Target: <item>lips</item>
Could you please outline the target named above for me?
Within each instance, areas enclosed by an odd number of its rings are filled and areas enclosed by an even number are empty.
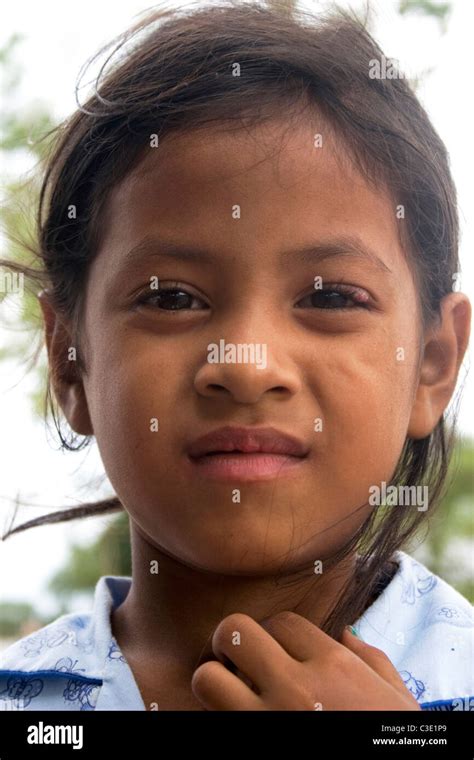
[[[309,447],[302,441],[290,435],[271,427],[259,428],[248,428],[227,426],[215,430],[200,437],[191,443],[188,448],[188,454],[192,459],[196,458],[229,452],[248,454],[256,454],[263,453],[283,455],[298,457],[305,457],[309,451]]]

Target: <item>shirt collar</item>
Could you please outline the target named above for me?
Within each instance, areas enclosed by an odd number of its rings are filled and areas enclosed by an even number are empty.
[[[95,709],[128,710],[145,710],[144,704],[131,670],[121,652],[111,630],[111,612],[123,602],[130,588],[132,579],[124,576],[102,576],[96,584],[92,612],[63,615],[48,625],[14,643],[2,656],[1,670],[12,673],[31,674],[41,674],[46,678],[63,677],[91,683],[98,687]]]
[[[420,703],[427,704],[462,697],[472,696],[473,688],[472,680],[473,634],[474,625],[472,608],[468,601],[451,586],[411,556],[400,550],[393,557],[400,567],[384,591],[353,625],[365,642],[384,651],[401,676],[406,686]]]

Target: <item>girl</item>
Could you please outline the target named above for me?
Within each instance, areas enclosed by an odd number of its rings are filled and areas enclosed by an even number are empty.
[[[470,307],[466,296],[451,289],[459,270],[456,200],[445,147],[404,78],[372,75],[384,55],[361,23],[339,12],[319,20],[296,13],[292,20],[259,4],[224,3],[194,10],[154,12],[119,40],[134,43],[97,83],[94,93],[62,127],[45,173],[38,212],[39,268],[28,273],[44,288],[40,295],[54,396],[78,439],[61,437],[66,449],[95,438],[117,498],[61,513],[62,519],[126,509],[131,523],[133,577],[102,576],[97,584],[92,612],[66,615],[12,645],[0,658],[0,697],[25,710],[372,710],[469,709],[474,689],[470,669],[473,625],[469,601],[402,550],[439,499],[446,476],[452,431],[446,432],[444,418],[469,338]],[[28,524],[51,522],[57,514]]]

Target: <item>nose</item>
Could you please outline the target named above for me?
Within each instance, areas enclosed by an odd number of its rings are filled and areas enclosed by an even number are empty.
[[[266,360],[259,364],[255,361],[244,361],[241,357],[248,358],[249,351],[240,350],[240,362],[238,344],[224,344],[228,347],[235,347],[234,354],[238,359],[234,361],[225,361],[226,356],[232,358],[232,351],[219,350],[218,361],[211,361],[208,353],[205,361],[196,374],[194,381],[194,387],[201,396],[218,399],[230,399],[237,403],[244,404],[254,404],[261,400],[264,394],[271,392],[275,396],[288,399],[297,393],[300,387],[300,383],[297,369],[288,358],[284,358],[280,352],[271,350],[268,344],[239,344],[247,346],[251,345],[255,346],[254,356],[265,356]],[[260,351],[256,349],[258,345],[262,346]],[[224,342],[220,340],[219,349]],[[262,350],[265,345],[267,350]]]

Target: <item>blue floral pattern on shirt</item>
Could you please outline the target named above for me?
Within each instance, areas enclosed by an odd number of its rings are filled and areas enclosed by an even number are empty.
[[[437,579],[422,566],[418,564],[414,566],[414,578],[404,583],[401,599],[402,604],[414,605],[419,598],[431,592],[435,587],[437,583]]]
[[[425,691],[425,686],[423,682],[415,677],[409,671],[403,670],[398,672],[407,688],[413,695],[418,701]]]
[[[94,710],[97,699],[99,694],[100,686],[93,684],[88,684],[78,680],[71,679],[64,690],[63,695],[66,700],[70,702],[76,702],[81,705],[80,708],[81,711],[88,710]]]
[[[77,628],[80,631],[86,627],[86,623],[82,618],[78,618],[71,620],[69,626],[48,627],[28,636],[21,640],[21,644],[25,657],[35,657],[41,654],[45,650],[59,647],[65,644],[70,644],[85,652],[89,652],[93,651],[93,640],[89,637],[84,639],[78,638],[78,632],[73,629]]]
[[[42,692],[44,685],[43,679],[33,676],[22,676],[17,675],[8,677],[6,689],[0,692],[0,699],[7,702],[11,702],[16,709],[23,709],[29,706],[32,700],[37,697]]]

